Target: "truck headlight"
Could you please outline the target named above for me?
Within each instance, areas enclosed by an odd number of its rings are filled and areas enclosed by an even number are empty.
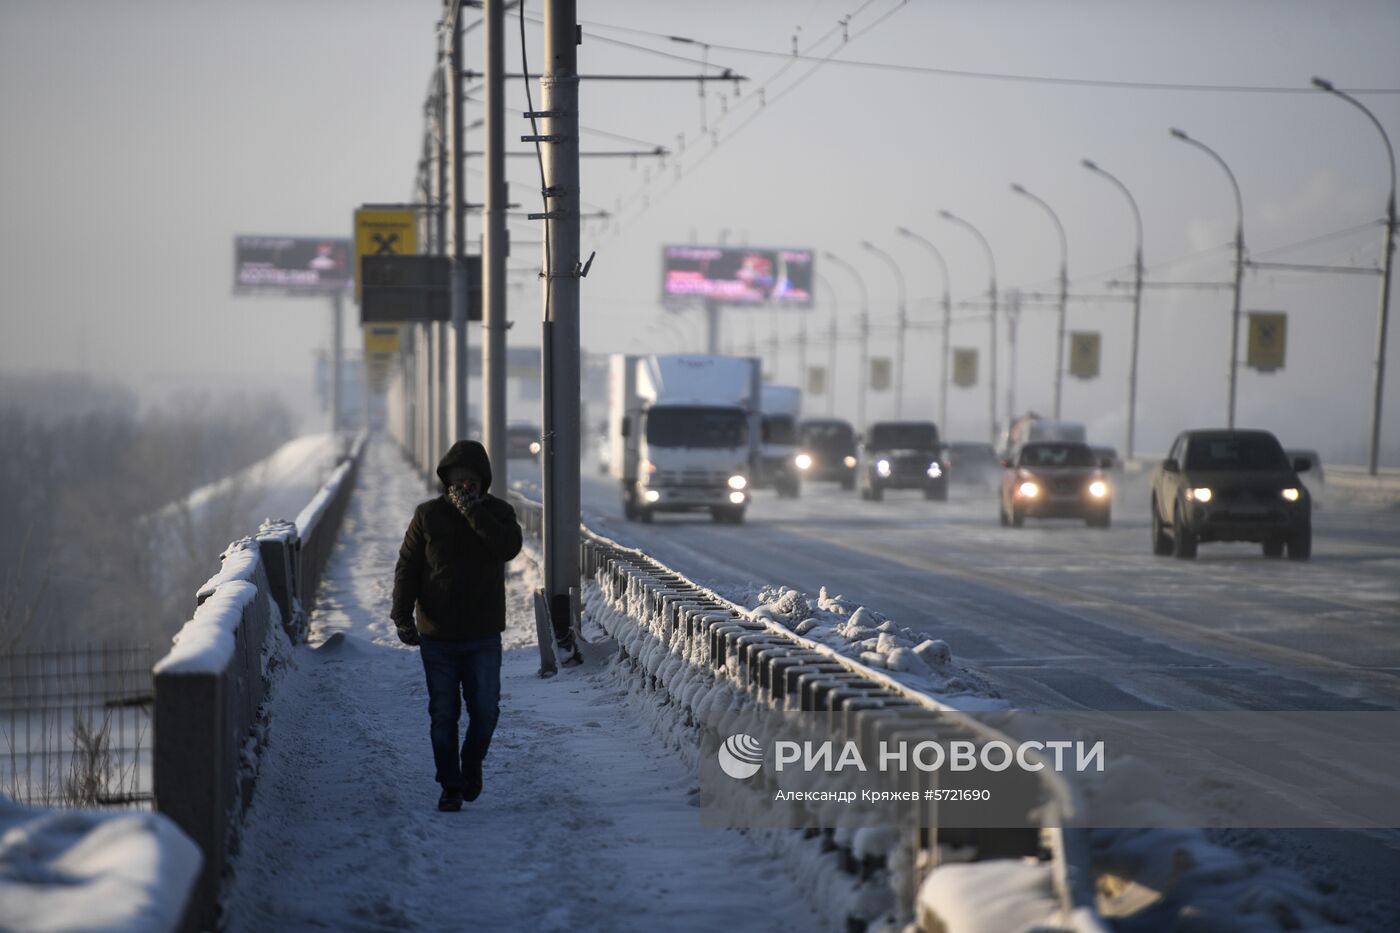
[[[1029,481],[1025,481],[1020,484],[1018,488],[1019,495],[1026,498],[1035,498],[1039,493],[1039,488],[1036,483]]]
[[[745,489],[747,485],[747,481],[745,477],[736,473],[728,479],[728,486],[734,490],[741,490]]]
[[[1103,480],[1095,480],[1089,484],[1088,489],[1091,496],[1095,498],[1104,498],[1108,493],[1108,486]]]
[[[659,501],[661,494],[658,490],[647,490],[644,496],[647,502],[652,503]]]
[[[729,495],[729,500],[736,505],[742,504],[745,500],[745,493],[736,490],[731,492]]]
[[[927,475],[931,478],[936,479],[942,476],[943,472],[941,465],[936,460],[929,465],[927,469]]]
[[[806,453],[799,453],[795,458],[795,465],[800,470],[808,470],[812,465],[812,457]]]
[[[1290,502],[1297,502],[1300,498],[1300,491],[1298,488],[1290,487],[1282,490],[1281,494],[1284,499]]]
[[[531,441],[529,445],[529,450],[532,455],[536,455],[540,453],[541,449],[541,444],[537,441]]]
[[[1213,493],[1211,489],[1207,487],[1195,487],[1186,489],[1186,499],[1202,503],[1207,503],[1211,501],[1213,497]]]
[[[857,458],[850,455],[844,457],[843,463],[847,468],[854,469],[857,465]]]
[[[891,463],[886,459],[880,459],[875,464],[877,474],[882,477],[889,477],[891,474]]]

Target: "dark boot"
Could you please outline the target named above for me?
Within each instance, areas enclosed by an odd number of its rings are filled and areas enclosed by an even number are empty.
[[[463,801],[463,793],[460,787],[444,785],[438,803],[438,810],[446,812],[455,812],[460,811]],[[479,776],[478,778],[478,794],[479,792]]]
[[[478,761],[473,763],[469,762],[463,768],[464,784],[462,796],[466,801],[475,801],[480,795],[483,787],[482,768],[482,763]]]

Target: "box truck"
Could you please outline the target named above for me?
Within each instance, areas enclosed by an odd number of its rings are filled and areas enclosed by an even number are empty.
[[[797,386],[765,384],[761,388],[760,400],[761,420],[761,440],[759,458],[754,477],[755,485],[764,488],[774,488],[780,497],[797,497],[800,493],[800,473],[796,459],[799,452],[798,422],[801,406],[801,389]]]

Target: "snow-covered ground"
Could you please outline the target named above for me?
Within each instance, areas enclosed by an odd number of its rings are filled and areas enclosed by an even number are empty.
[[[419,654],[398,644],[387,616],[397,547],[422,487],[395,451],[381,440],[371,444],[313,622],[312,647],[299,648],[275,690],[267,750],[226,895],[227,929],[237,931],[320,929],[355,930],[604,930],[821,929],[824,925],[785,862],[746,834],[702,828],[694,801],[696,775],[640,717],[629,714],[624,690],[604,657],[591,652],[589,664],[541,681],[530,600],[539,572],[526,556],[516,559],[510,579],[501,721],[485,766],[485,793],[457,814],[438,813],[428,732],[427,700]]]

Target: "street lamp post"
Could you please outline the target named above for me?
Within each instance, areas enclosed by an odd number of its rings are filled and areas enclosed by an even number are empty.
[[[1023,196],[1042,207],[1053,221],[1060,240],[1059,295],[1056,360],[1055,365],[1054,416],[1057,420],[1061,417],[1062,407],[1062,392],[1064,373],[1064,356],[1068,281],[1067,274],[1067,240],[1063,226],[1055,211],[1041,198],[1033,194],[1017,183],[1012,183],[1010,188],[1013,192]]]
[[[1363,112],[1380,132],[1389,157],[1391,186],[1387,205],[1381,275],[1381,285],[1372,409],[1372,419],[1368,458],[1369,473],[1374,476],[1378,471],[1380,435],[1392,262],[1395,245],[1394,238],[1397,224],[1396,207],[1396,166],[1394,150],[1387,133],[1374,114],[1353,97],[1337,89],[1331,82],[1315,76],[1312,82],[1315,86],[1348,102]]]
[[[1241,194],[1235,175],[1220,155],[1209,147],[1177,128],[1172,128],[1168,131],[1172,137],[1191,145],[1206,153],[1221,166],[1230,181],[1235,197],[1237,216],[1237,224],[1235,240],[1235,269],[1229,377],[1228,389],[1227,427],[1233,429],[1235,424],[1238,366],[1238,346],[1242,283],[1244,260],[1243,215]]]
[[[831,300],[831,314],[829,334],[828,361],[828,370],[826,383],[827,405],[827,412],[829,416],[835,416],[835,400],[839,309],[835,291],[828,280],[818,274],[817,281],[825,287]]]
[[[907,326],[907,295],[904,275],[898,264],[891,255],[867,241],[861,241],[861,246],[868,251],[880,257],[889,265],[895,276],[898,296],[895,388],[895,419],[902,419],[902,404],[904,385],[904,367]]]
[[[1091,160],[1083,158],[1082,163],[1085,168],[1104,177],[1117,187],[1126,196],[1133,213],[1136,231],[1134,302],[1131,340],[1126,447],[1126,459],[1132,459],[1134,455],[1136,402],[1139,348],[1139,332],[1143,278],[1143,230],[1141,216],[1137,203],[1127,188],[1118,178],[1104,170]]]
[[[824,257],[847,271],[856,281],[861,294],[860,339],[860,366],[858,374],[857,413],[858,430],[865,431],[866,404],[868,377],[869,333],[869,314],[868,291],[865,281],[856,268],[830,251],[824,251]]]
[[[934,257],[940,268],[942,276],[942,339],[943,347],[940,404],[940,431],[948,431],[948,398],[949,392],[951,347],[950,343],[951,307],[948,267],[940,250],[929,240],[903,227],[898,227],[896,232],[923,245]]]
[[[964,228],[974,235],[981,245],[985,253],[989,268],[990,326],[989,370],[990,392],[990,430],[993,443],[998,439],[998,427],[996,413],[997,371],[997,289],[994,257],[989,243],[977,228],[967,221],[945,210],[939,210],[939,216]]]

